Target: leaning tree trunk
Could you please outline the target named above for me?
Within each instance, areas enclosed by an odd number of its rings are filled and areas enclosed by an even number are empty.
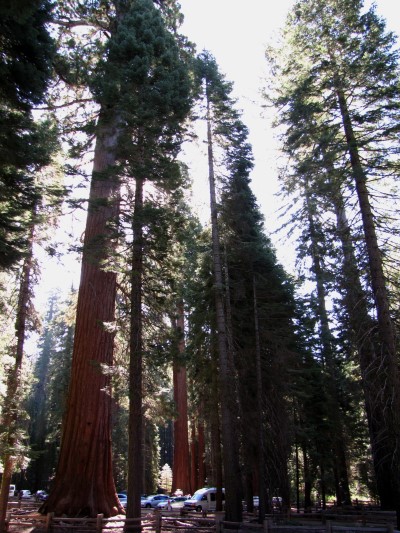
[[[383,414],[385,410],[385,403],[380,396],[381,384],[379,375],[381,362],[376,344],[375,331],[376,325],[368,312],[368,308],[366,296],[361,284],[349,224],[347,220],[342,198],[339,190],[334,196],[334,204],[337,222],[337,231],[341,242],[343,253],[343,266],[344,288],[346,292],[344,301],[348,316],[352,339],[357,350],[361,373],[366,413],[368,422],[369,433],[380,496],[389,493],[383,497],[383,501],[388,502],[392,499],[391,488],[387,482],[391,477],[391,461],[382,455],[385,451],[380,445]]]
[[[64,422],[60,454],[53,488],[48,499],[41,508],[41,512],[54,512],[59,515],[79,516],[95,516],[99,513],[109,516],[124,512],[117,497],[113,477],[111,446],[111,410],[110,379],[102,366],[111,366],[113,362],[114,320],[114,308],[116,289],[116,273],[106,268],[112,247],[112,230],[109,224],[117,220],[119,205],[119,185],[114,169],[118,137],[117,121],[105,123],[100,115],[97,133],[93,170],[82,258],[81,276],[76,315],[76,323],[69,392]]]
[[[21,373],[24,351],[24,345],[28,315],[28,309],[30,298],[31,278],[33,263],[33,249],[35,208],[33,210],[27,253],[23,264],[21,276],[15,327],[16,341],[14,366],[10,371],[7,382],[7,391],[3,407],[2,419],[1,423],[3,432],[2,439],[2,444],[4,452],[2,457],[3,469],[0,494],[0,533],[7,531],[5,522],[6,518],[9,489],[13,472],[15,460],[15,446],[17,442],[17,438],[19,411],[20,407],[19,402],[19,398],[21,379]]]
[[[136,178],[136,184],[133,221],[132,225],[133,233],[131,277],[130,341],[129,391],[129,416],[128,435],[129,439],[128,450],[128,495],[127,518],[140,518],[141,510],[142,478],[140,474],[143,468],[143,450],[142,446],[143,418],[142,408],[143,390],[142,382],[143,364],[142,288],[143,280],[143,195],[144,179]],[[133,527],[126,525],[125,532],[137,530],[137,526]]]
[[[400,387],[394,327],[390,313],[389,301],[382,261],[382,257],[380,252],[367,184],[367,177],[360,159],[358,144],[344,92],[339,78],[336,74],[334,80],[350,161],[357,196],[363,225],[364,237],[368,259],[372,292],[374,297],[380,343],[378,358],[379,372],[375,373],[379,381],[379,393],[385,407],[381,415],[381,427],[374,452],[374,463],[378,490],[381,501],[382,508],[396,509],[398,528],[400,525]],[[383,479],[383,475],[389,476]]]
[[[181,489],[185,495],[190,493],[190,473],[188,468],[189,462],[188,414],[187,381],[186,368],[176,357],[173,363],[173,386],[175,406],[177,412],[177,416],[174,422],[174,439],[173,462],[173,490]],[[184,330],[184,310],[183,301],[180,301],[177,307],[177,318],[175,322],[175,327],[176,333],[179,337],[178,342],[178,356],[182,357],[185,349]]]
[[[219,361],[219,382],[221,410],[221,434],[223,450],[223,458],[226,502],[225,507],[225,516],[228,521],[240,522],[242,518],[242,505],[239,460],[238,453],[238,441],[235,430],[236,424],[235,414],[237,409],[233,392],[233,381],[234,371],[230,363],[231,359],[228,353],[226,324],[224,308],[224,300],[220,245],[217,210],[214,169],[213,148],[210,107],[210,102],[207,93],[207,135],[211,220],[215,302]]]

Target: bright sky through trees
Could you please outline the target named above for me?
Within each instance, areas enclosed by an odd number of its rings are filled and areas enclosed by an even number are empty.
[[[179,0],[185,20],[181,31],[196,45],[198,52],[206,49],[213,54],[227,80],[234,82],[233,95],[238,98],[238,107],[243,109],[243,120],[250,130],[249,140],[252,145],[256,164],[252,176],[252,188],[266,220],[266,231],[273,232],[279,225],[276,211],[280,203],[274,195],[277,191],[276,168],[280,156],[270,124],[273,113],[268,116],[262,107],[263,103],[260,92],[264,85],[265,67],[264,52],[266,45],[275,41],[289,9],[294,4],[294,0],[282,0],[272,3],[262,0],[250,0],[245,4],[235,0]],[[73,282],[76,288],[79,282],[80,265],[75,254],[72,259],[62,258],[58,265],[55,260],[46,260],[46,268],[42,276],[44,291],[61,285],[67,290]],[[196,201],[203,213],[208,213],[209,206],[205,148],[200,142],[196,150],[190,150],[186,161],[190,164],[191,174],[195,181],[194,190]],[[377,13],[387,20],[387,28],[400,35],[399,0],[376,0]],[[293,250],[272,234],[272,240],[277,248],[278,258],[288,272],[292,270]],[[43,287],[35,289],[42,305],[47,299],[48,295],[43,293]],[[74,223],[78,238],[81,231],[79,223],[76,219]],[[365,0],[366,9],[372,4],[372,0]],[[198,160],[190,159],[193,153],[197,154]]]
[[[252,174],[252,188],[266,220],[266,230],[271,233],[280,225],[276,211],[280,203],[274,195],[278,190],[276,167],[280,156],[270,122],[274,114],[262,110],[263,103],[260,93],[265,75],[266,67],[264,56],[266,45],[276,42],[279,30],[283,25],[288,11],[296,0],[281,0],[273,3],[262,0],[250,0],[245,5],[237,0],[179,0],[185,18],[182,31],[197,47],[198,51],[205,49],[211,52],[228,80],[234,82],[234,94],[239,100],[239,105],[243,110],[243,120],[250,130],[249,140],[252,145],[256,164]],[[376,0],[377,13],[387,20],[387,28],[400,35],[399,0]],[[287,246],[281,247],[278,238],[271,237],[277,248],[278,257],[288,271],[292,269],[291,261],[293,257],[292,248]],[[194,162],[190,165],[196,177],[195,191],[208,203],[208,185],[206,179],[202,181],[198,173],[198,163]],[[365,0],[365,7],[370,8],[373,0]]]

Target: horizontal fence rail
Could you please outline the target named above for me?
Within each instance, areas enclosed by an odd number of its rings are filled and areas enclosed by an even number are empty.
[[[394,513],[376,512],[357,514],[310,514],[285,513],[269,516],[260,525],[255,514],[245,513],[243,522],[237,523],[224,520],[224,513],[213,513],[209,515],[192,512],[188,513],[181,510],[144,512],[141,518],[131,519],[121,516],[106,518],[101,513],[94,518],[78,518],[56,517],[53,512],[44,516],[27,508],[23,509],[11,508],[7,514],[7,531],[15,533],[30,531],[37,533],[76,533],[85,532],[108,533],[117,533],[122,532],[127,528],[146,533],[168,533],[172,532],[181,533],[273,533],[400,533],[394,529],[395,517]]]

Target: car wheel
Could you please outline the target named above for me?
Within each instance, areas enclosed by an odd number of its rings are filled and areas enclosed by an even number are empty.
[[[151,504],[148,503],[148,505],[147,503],[145,507],[147,508],[151,508]]]
[[[196,507],[196,511],[199,512],[203,511],[202,510],[202,508],[200,505]]]

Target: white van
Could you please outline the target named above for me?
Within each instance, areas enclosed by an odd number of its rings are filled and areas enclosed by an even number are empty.
[[[184,510],[196,510],[197,512],[206,511],[215,511],[216,505],[216,498],[217,488],[203,488],[198,490],[194,493],[192,497],[184,502]],[[222,499],[224,503],[225,497],[224,488],[222,490]]]
[[[10,484],[9,487],[9,497],[12,496],[16,495],[15,494],[16,489],[16,485],[14,484]]]

